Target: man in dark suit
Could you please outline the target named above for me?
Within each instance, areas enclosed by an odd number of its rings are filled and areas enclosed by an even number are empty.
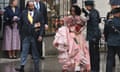
[[[105,30],[107,30],[106,26],[107,28],[107,24],[106,24],[108,20],[112,19],[113,17],[112,13],[111,12],[112,10],[119,7],[119,5],[118,5],[114,2],[110,2],[111,10],[111,11],[107,13],[106,20],[105,21],[104,32],[105,42],[107,42],[108,32]],[[115,62],[116,62],[114,57],[113,66],[114,71],[115,69]]]
[[[42,17],[43,15],[37,12],[34,7],[34,3],[33,1],[29,1],[27,2],[27,6],[26,10],[23,11],[21,18],[21,24],[20,31],[22,32],[21,35],[22,41],[22,45],[21,60],[21,66],[20,68],[16,68],[17,71],[24,72],[24,65],[26,64],[27,58],[27,57],[29,53],[30,46],[31,46],[31,50],[30,51],[32,52],[32,56],[34,61],[34,65],[35,67],[34,72],[39,72],[39,54],[37,48],[36,40],[41,41],[42,41],[42,39],[44,27],[42,26],[44,26],[43,22],[44,24]]]
[[[47,10],[45,4],[39,0],[35,0],[34,4],[37,11],[43,15],[44,25],[45,29],[44,27],[44,36],[45,34],[45,30],[49,29],[48,28],[48,23]],[[41,59],[43,59],[45,58],[41,55],[43,54],[42,49],[42,43],[43,41],[39,42],[37,42],[37,46],[40,56]]]
[[[86,13],[85,15],[90,18],[89,19],[87,22],[87,39],[89,42],[90,57],[91,65],[91,72],[99,72],[100,65],[99,61],[100,63],[100,59],[99,46],[99,42],[101,35],[100,29],[99,28],[100,18],[99,13],[94,7],[94,1],[85,1],[85,6],[88,11],[87,15]]]
[[[113,67],[115,59],[115,56],[117,53],[120,59],[120,8],[115,8],[113,9],[112,9],[111,13],[113,16],[113,18],[107,20],[105,30],[105,35],[106,39],[105,37],[106,40],[108,49],[107,54],[107,61],[106,68],[106,72],[114,72],[114,68]]]

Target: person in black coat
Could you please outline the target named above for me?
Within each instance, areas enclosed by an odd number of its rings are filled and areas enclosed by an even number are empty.
[[[43,15],[44,27],[45,27],[44,30],[44,36],[45,34],[45,30],[49,29],[48,28],[48,22],[47,9],[44,3],[40,0],[35,0],[34,4],[37,11]],[[42,45],[43,41],[39,42],[37,42],[37,47],[40,55],[40,59],[44,59],[43,54],[42,56],[43,52],[42,53],[43,49],[42,51]]]
[[[101,33],[99,28],[100,18],[99,13],[94,7],[94,1],[85,1],[85,6],[88,11],[88,12],[84,10],[82,11],[86,14],[84,15],[89,18],[87,22],[87,39],[89,42],[89,48],[90,54],[91,68],[91,72],[99,72],[100,70],[100,58],[99,45],[99,41],[101,37]]]
[[[111,10],[111,11],[108,12],[106,17],[104,29],[103,35],[104,34],[105,41],[106,43],[108,36],[107,38],[108,34],[108,33],[106,29],[107,29],[106,26],[107,28],[107,24],[106,24],[108,20],[113,18],[113,16],[111,12],[113,9],[118,8],[120,6],[118,5],[113,4],[115,3],[110,2]],[[113,69],[115,69],[115,59],[114,57]]]
[[[11,58],[17,58],[17,51],[21,50],[20,49],[20,39],[19,30],[20,14],[21,12],[18,6],[17,7],[18,3],[18,0],[10,0],[10,2],[8,6],[4,8],[5,12],[4,10],[4,18],[3,16],[4,22],[4,30],[3,45],[3,50],[7,51],[8,53],[8,57]]]
[[[106,40],[108,49],[107,54],[107,61],[106,68],[106,72],[114,72],[113,69],[114,71],[113,64],[114,66],[115,56],[117,53],[120,59],[120,8],[116,8],[111,11],[111,12],[113,16],[113,18],[107,20],[105,30],[106,33],[104,34],[108,33],[107,34],[106,38],[107,36]]]
[[[34,62],[34,71],[32,72],[39,72],[39,53],[37,49],[37,45],[36,40],[40,42],[42,41],[43,34],[44,30],[44,26],[43,15],[38,12],[34,7],[34,2],[32,1],[28,1],[27,4],[27,8],[22,12],[21,19],[21,23],[20,30],[22,33],[21,32],[22,44],[21,58],[21,62],[20,66],[21,64],[20,68],[16,68],[16,71],[24,72],[24,67],[26,63],[29,52],[29,49],[32,53],[32,55]]]

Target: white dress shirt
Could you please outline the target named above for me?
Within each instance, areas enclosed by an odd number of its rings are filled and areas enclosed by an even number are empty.
[[[39,10],[40,9],[40,5],[39,2],[34,2],[35,8],[37,8]]]
[[[29,11],[30,14],[33,18],[34,14],[34,11]]]

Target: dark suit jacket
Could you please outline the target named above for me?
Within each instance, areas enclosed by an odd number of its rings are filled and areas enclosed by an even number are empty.
[[[107,39],[106,37],[107,41],[106,39],[108,45],[111,46],[120,46],[120,33],[118,32],[119,30],[120,32],[120,18],[116,17],[113,18],[107,21],[105,29],[105,33],[107,33]],[[118,30],[117,32],[116,29]],[[114,29],[113,27],[114,25]]]
[[[89,18],[89,20],[87,22],[87,40],[92,41],[94,39],[98,40],[99,38],[100,40],[101,33],[99,27],[100,19],[99,12],[97,10],[93,9],[90,11]]]
[[[105,41],[107,41],[108,35],[107,28],[108,30],[107,26],[108,28],[108,21],[112,20],[110,18],[111,14],[112,16],[111,12],[108,12],[107,15],[105,22],[104,28],[104,32],[103,32],[105,39]]]
[[[5,9],[4,16],[4,24],[7,25],[11,25],[12,24],[12,20],[14,16],[16,16],[20,17],[20,13],[21,13],[20,9],[17,7],[16,6],[15,13],[13,12],[11,6],[7,6]]]
[[[48,24],[48,20],[47,13],[47,9],[44,3],[40,1],[39,3],[40,7],[39,11],[42,15],[43,13],[44,24]]]
[[[37,12],[39,11],[35,10],[34,9],[33,23],[34,24],[30,24],[30,23],[27,16],[28,16],[28,10],[27,9],[23,11],[21,17],[21,21],[20,30],[21,38],[23,39],[27,36],[32,36],[36,38],[39,36],[42,36],[43,34],[44,26],[43,22],[44,24],[43,19],[43,15]],[[34,26],[35,22],[36,24],[38,22],[42,23],[41,24],[39,31],[36,32]]]
[[[48,16],[47,16],[47,9],[44,3],[42,2],[40,0],[39,5],[40,5],[40,8],[39,11],[43,15],[44,26],[45,24],[48,24]],[[44,30],[44,34],[45,34],[45,30]],[[46,29],[44,28],[44,29]]]

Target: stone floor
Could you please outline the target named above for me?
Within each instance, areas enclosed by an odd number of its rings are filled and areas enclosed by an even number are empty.
[[[50,57],[46,57],[46,59],[41,61],[40,65],[41,67],[41,72],[61,72],[61,68],[60,64],[59,64],[56,56],[52,56]],[[0,72],[16,72],[14,68],[19,66],[19,63],[20,59],[12,59],[14,60],[2,58],[0,60]],[[107,54],[103,53],[101,55],[101,59],[100,66],[101,64],[100,69],[101,71],[99,72],[105,72],[106,60],[106,55]],[[28,61],[25,67],[25,72],[34,72],[33,69],[33,65],[34,67],[33,62],[30,58],[31,57],[28,57]],[[116,57],[116,72],[120,72],[120,66],[118,57]]]

